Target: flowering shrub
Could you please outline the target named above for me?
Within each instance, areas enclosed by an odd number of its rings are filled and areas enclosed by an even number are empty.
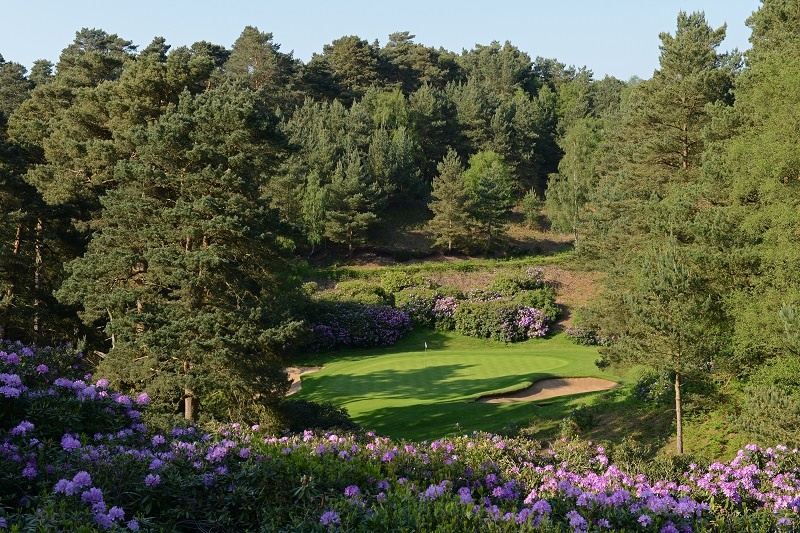
[[[453,318],[456,332],[466,335],[481,338],[492,338],[506,342],[515,342],[546,335],[548,328],[548,320],[540,310],[504,300],[491,300],[489,301],[480,301],[462,302],[455,311]]]
[[[548,287],[541,288],[523,291],[518,294],[511,300],[524,306],[536,308],[541,311],[549,323],[554,322],[560,318],[561,314],[561,310],[556,304],[554,291]]]
[[[397,308],[410,316],[416,325],[423,327],[433,328],[436,324],[436,315],[434,311],[437,301],[441,297],[439,293],[433,289],[415,288],[407,288],[395,294],[395,301]]]
[[[506,342],[516,342],[546,335],[550,323],[559,317],[559,313],[552,291],[544,287],[540,269],[529,269],[530,274],[520,280],[515,277],[502,278],[502,283],[497,282],[489,289],[472,289],[464,295],[446,295],[446,291],[414,288],[405,289],[395,294],[395,300],[399,308],[408,314],[417,325],[445,330],[453,330],[464,335],[482,338],[492,338]],[[504,290],[504,282],[513,286],[514,290]]]
[[[581,345],[594,346],[610,346],[613,340],[609,337],[601,335],[593,329],[575,325],[572,325],[566,329],[565,333],[573,343]]]
[[[342,347],[365,347],[393,345],[405,334],[412,329],[411,318],[402,311],[388,306],[378,305],[365,305],[349,303],[316,302],[313,318],[311,348],[318,350],[327,350]]]
[[[108,390],[102,380],[84,379],[77,386],[63,363],[75,354],[70,350],[42,350],[4,342],[0,362],[4,413],[16,413],[13,421],[3,415],[0,433],[0,528],[49,531],[149,531],[162,530],[279,531],[567,531],[793,531],[800,508],[800,453],[795,449],[748,446],[729,462],[700,466],[691,464],[673,479],[650,479],[639,473],[622,471],[603,447],[580,441],[563,440],[546,450],[527,438],[508,438],[480,433],[422,443],[396,442],[368,433],[356,436],[309,432],[279,437],[263,434],[259,428],[230,424],[205,433],[196,427],[176,428],[166,433],[147,434],[133,413],[146,408],[147,397],[133,399]],[[78,398],[93,409],[116,411],[121,420],[106,419],[103,430],[91,435],[59,419],[41,423],[30,399],[49,397],[51,410],[69,412],[59,404]],[[61,437],[42,438],[47,433]]]

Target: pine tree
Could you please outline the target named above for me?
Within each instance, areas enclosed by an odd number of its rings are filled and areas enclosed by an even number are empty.
[[[367,175],[358,152],[353,151],[348,154],[346,161],[340,161],[335,170],[329,187],[326,235],[331,241],[347,245],[349,254],[352,255],[356,245],[366,242],[367,231],[378,218],[374,210],[377,192],[374,181],[369,179]]]
[[[546,193],[546,207],[553,230],[573,234],[574,243],[577,247],[579,240],[579,233],[588,214],[587,203],[597,180],[596,162],[598,158],[597,150],[601,139],[600,124],[593,119],[581,119],[568,130],[561,143],[565,155],[559,165],[559,173],[551,176]]]
[[[432,196],[434,200],[427,205],[433,213],[433,217],[429,223],[429,227],[435,237],[434,246],[441,246],[446,245],[448,252],[452,252],[454,245],[458,247],[466,243],[469,237],[470,229],[469,219],[470,197],[463,180],[463,170],[460,159],[452,148],[438,166],[439,175],[434,177]]]
[[[281,312],[272,303],[284,288],[277,271],[282,260],[274,218],[260,199],[262,158],[273,134],[268,129],[270,121],[251,92],[233,84],[225,84],[196,97],[187,92],[156,123],[141,131],[135,139],[137,156],[117,165],[116,174],[121,184],[103,197],[102,224],[94,234],[86,254],[67,265],[71,275],[58,292],[60,300],[82,306],[85,323],[105,330],[111,346],[98,367],[122,389],[144,389],[156,398],[155,407],[163,413],[182,412],[186,418],[197,419],[201,407],[211,416],[228,418],[245,405],[265,406],[278,400],[289,387],[269,328],[280,327]]]
[[[748,20],[752,33],[752,48],[747,53],[747,67],[736,81],[734,106],[720,109],[715,126],[729,125],[727,138],[715,130],[723,139],[714,146],[712,185],[721,194],[717,202],[728,207],[730,220],[736,225],[732,236],[738,249],[732,305],[736,312],[736,328],[732,342],[736,357],[742,367],[754,368],[771,358],[782,357],[787,351],[782,324],[776,318],[782,306],[800,304],[800,286],[798,282],[800,258],[798,209],[800,205],[800,158],[797,148],[800,138],[797,126],[800,122],[800,39],[798,35],[800,4],[797,0],[766,0]]]
[[[473,155],[469,161],[468,168],[464,171],[463,178],[467,190],[470,196],[470,217],[486,238],[486,251],[491,250],[494,240],[506,230],[505,222],[514,204],[513,197],[513,178],[508,168],[498,154],[490,151],[484,151]]]
[[[602,366],[610,364],[643,364],[672,376],[674,381],[677,454],[683,454],[683,404],[682,393],[688,380],[703,380],[714,366],[722,326],[720,300],[709,289],[709,284],[702,274],[702,250],[679,245],[675,237],[669,236],[662,241],[654,244],[637,256],[631,284],[625,288],[617,313],[625,314],[625,326],[612,347],[603,349]]]
[[[704,132],[711,121],[710,104],[728,102],[732,85],[738,68],[738,55],[721,53],[717,50],[725,36],[725,26],[714,30],[707,23],[703,13],[678,14],[675,36],[665,32],[660,35],[661,42],[660,66],[651,79],[632,85],[624,98],[618,122],[605,128],[609,133],[608,142],[602,149],[605,155],[599,166],[600,176],[590,206],[591,217],[582,249],[586,254],[597,259],[612,258],[621,247],[634,249],[643,246],[652,229],[646,206],[675,194],[681,195],[699,181],[702,157],[705,147]],[[698,195],[705,194],[696,188]]]

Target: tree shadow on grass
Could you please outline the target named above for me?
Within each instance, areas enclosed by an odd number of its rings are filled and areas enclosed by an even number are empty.
[[[445,334],[440,331],[426,328],[418,328],[410,332],[395,344],[391,346],[382,346],[367,348],[354,348],[340,349],[324,352],[301,355],[294,358],[292,363],[299,365],[310,365],[325,364],[326,359],[334,359],[338,362],[342,361],[363,360],[387,355],[407,352],[412,353],[417,352],[424,353],[427,344],[427,350],[439,350],[447,348],[453,344],[451,336]]]
[[[520,402],[492,404],[457,401],[446,401],[435,403],[383,407],[360,416],[357,421],[366,429],[374,430],[379,434],[398,439],[417,440],[430,440],[478,431],[506,434],[513,434],[521,430],[530,437],[546,442],[559,438],[559,424],[579,405],[589,405],[594,415],[592,425],[579,433],[586,439],[620,443],[627,438],[658,447],[670,438],[673,429],[669,412],[633,409],[624,402],[609,409],[605,395],[616,394],[610,392],[594,392],[551,398],[538,402]]]
[[[377,434],[399,439],[418,440],[430,440],[462,434],[471,434],[475,431],[499,432],[535,417],[539,409],[533,402],[520,402],[513,404],[482,404],[471,402],[450,401],[421,405],[394,406],[378,409],[357,420],[365,429],[374,430]]]
[[[510,375],[488,379],[471,376],[473,369],[480,366],[476,364],[441,364],[433,354],[429,357],[418,357],[415,361],[418,367],[405,369],[384,369],[363,374],[357,374],[359,366],[369,364],[369,361],[359,361],[353,372],[330,375],[310,374],[304,377],[300,397],[317,401],[323,400],[339,405],[356,401],[373,400],[380,402],[389,399],[423,404],[439,401],[443,402],[454,401],[470,402],[479,396],[496,391],[523,388],[529,381],[528,376]]]

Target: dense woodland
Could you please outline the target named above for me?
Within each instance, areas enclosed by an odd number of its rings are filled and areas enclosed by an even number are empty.
[[[800,418],[800,260],[800,127],[800,1],[766,0],[748,21],[752,47],[744,53],[720,50],[726,28],[712,28],[701,13],[679,13],[676,28],[661,33],[660,65],[649,80],[594,79],[590,69],[573,67],[495,42],[458,53],[417,44],[409,31],[392,34],[384,46],[351,35],[336,39],[306,64],[281,51],[270,34],[248,26],[230,49],[205,41],[174,49],[160,37],[143,47],[99,29],[81,29],[54,64],[41,60],[28,70],[0,55],[0,321],[3,337],[36,343],[79,342],[116,388],[144,390],[195,419],[200,401],[207,412],[229,413],[232,405],[255,402],[267,407],[288,390],[282,367],[300,345],[308,327],[295,311],[305,259],[323,254],[344,259],[367,248],[390,248],[406,228],[425,226],[434,237],[430,248],[446,253],[501,254],[508,251],[504,235],[512,209],[534,222],[544,213],[554,231],[572,234],[581,265],[608,273],[601,298],[578,314],[579,323],[617,341],[603,350],[602,365],[645,363],[669,375],[677,392],[694,390],[717,399],[733,381],[746,390],[735,410],[767,440],[796,442]]]

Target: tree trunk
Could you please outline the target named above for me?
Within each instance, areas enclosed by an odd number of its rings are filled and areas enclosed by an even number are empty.
[[[674,385],[675,393],[676,425],[677,452],[679,455],[683,454],[682,427],[682,409],[680,387],[680,374],[676,372]]]
[[[448,240],[448,254],[453,252],[452,251],[452,234],[453,236],[452,226],[453,224],[452,219],[448,219],[448,232],[447,236]]]
[[[21,237],[23,226],[22,222],[17,226],[13,250],[13,254],[18,255],[20,250],[21,244]]]
[[[185,386],[184,393],[184,416],[186,420],[196,421],[197,417],[197,399],[194,395],[193,391],[190,386]],[[188,361],[183,362],[184,375],[188,380],[188,371],[189,365]]]
[[[189,389],[185,389],[184,409],[184,413],[185,419],[193,422],[196,421],[197,412],[196,405],[196,398],[192,395],[192,391]]]
[[[41,329],[41,304],[40,297],[42,281],[42,267],[43,263],[42,252],[42,243],[43,223],[41,219],[37,219],[35,238],[34,293],[34,300],[33,305],[34,309],[33,324],[33,339],[34,343],[38,343]]]
[[[8,323],[10,315],[11,303],[14,293],[14,287],[12,283],[7,290],[6,295],[8,304],[4,310],[2,323],[0,323],[0,334],[7,334]],[[21,246],[21,239],[23,224],[21,223],[17,225],[13,249],[13,255],[18,257]]]
[[[112,349],[115,348],[115,335],[113,327],[113,316],[110,309],[106,309],[109,317],[109,323],[111,326],[111,344]]]

